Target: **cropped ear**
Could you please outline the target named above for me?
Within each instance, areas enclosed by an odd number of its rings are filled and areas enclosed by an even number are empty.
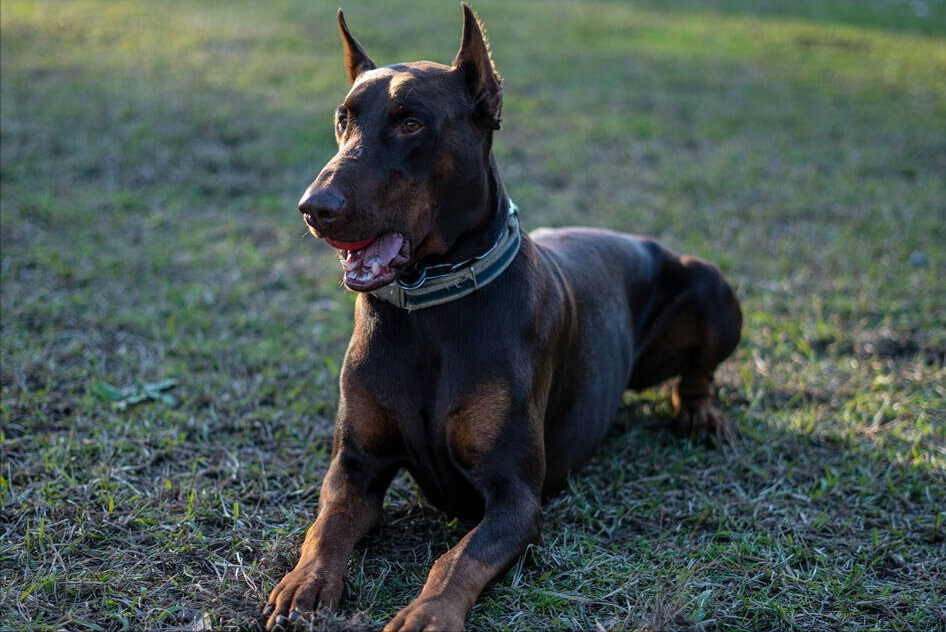
[[[462,2],[464,21],[461,47],[453,63],[453,68],[463,74],[474,103],[474,119],[477,124],[486,129],[495,130],[500,128],[502,100],[501,78],[496,71],[489,53],[489,47],[478,18],[468,4]]]
[[[353,84],[355,80],[359,75],[376,67],[374,63],[367,55],[362,47],[351,34],[344,18],[343,12],[339,7],[337,17],[343,43],[344,54],[346,70],[350,84]]]

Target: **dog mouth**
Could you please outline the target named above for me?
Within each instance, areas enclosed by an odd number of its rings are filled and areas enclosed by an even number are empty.
[[[355,242],[340,242],[323,237],[324,241],[338,251],[344,273],[343,282],[349,289],[360,292],[368,292],[394,281],[400,273],[398,269],[409,262],[410,250],[410,242],[403,234],[396,232],[387,232],[366,240]]]

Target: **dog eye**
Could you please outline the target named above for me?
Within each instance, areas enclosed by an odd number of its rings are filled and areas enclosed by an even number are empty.
[[[336,130],[339,135],[343,134],[347,128],[348,122],[348,115],[344,113],[338,113],[336,120]]]
[[[412,134],[418,132],[423,126],[418,120],[411,118],[406,118],[401,124],[401,131],[406,134]]]

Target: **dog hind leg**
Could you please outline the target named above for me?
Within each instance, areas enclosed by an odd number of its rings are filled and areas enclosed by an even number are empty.
[[[675,376],[681,376],[672,393],[677,430],[694,438],[714,439],[719,442],[731,438],[734,432],[725,415],[713,406],[713,375],[717,366],[732,353],[739,339],[742,319],[738,302],[731,288],[716,267],[697,259],[685,257],[668,263],[671,275],[682,280],[678,293],[666,302],[649,321],[638,350],[628,385],[631,389],[640,390],[653,386]]]

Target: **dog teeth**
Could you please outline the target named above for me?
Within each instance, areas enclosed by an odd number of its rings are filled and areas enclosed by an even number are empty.
[[[378,274],[380,270],[380,265],[379,263],[376,259],[372,264],[371,268],[372,274],[376,275]]]

